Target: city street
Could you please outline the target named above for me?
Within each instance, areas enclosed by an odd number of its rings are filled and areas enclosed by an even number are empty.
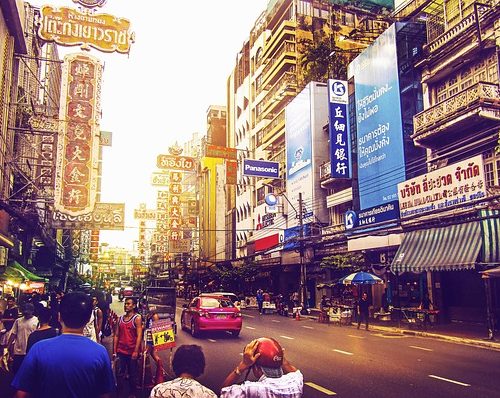
[[[276,315],[259,315],[255,309],[243,310],[244,316],[243,329],[238,339],[227,333],[207,333],[198,338],[191,337],[189,333],[179,330],[177,336],[177,344],[197,344],[203,347],[207,363],[206,370],[200,381],[218,393],[225,376],[238,364],[244,345],[252,339],[264,336],[274,337],[283,345],[288,359],[304,373],[304,396],[310,398],[336,395],[342,397],[419,397],[480,397],[485,398],[498,396],[498,382],[500,371],[497,366],[500,355],[497,351],[431,339],[396,334],[357,330],[354,326],[346,327],[323,324],[304,318],[300,321]],[[122,303],[114,302],[113,307],[120,315]],[[179,322],[182,299],[178,303],[177,323]]]

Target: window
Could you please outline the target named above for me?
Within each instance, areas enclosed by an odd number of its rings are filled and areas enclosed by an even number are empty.
[[[496,154],[494,148],[484,155],[484,170],[487,187],[492,185],[496,186],[500,186],[500,154]]]
[[[262,188],[257,189],[257,202],[259,203],[264,201],[265,197],[265,187],[260,187]]]

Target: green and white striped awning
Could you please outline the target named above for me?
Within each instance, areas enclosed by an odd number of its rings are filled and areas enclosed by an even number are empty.
[[[482,245],[481,226],[479,222],[470,222],[438,228],[432,228],[414,231],[406,233],[392,263],[391,268],[392,272],[421,272],[426,271],[461,270],[474,268],[478,256]]]
[[[483,263],[490,266],[500,264],[500,210],[481,210],[481,219],[482,217],[481,225],[483,236],[483,247],[481,261]]]

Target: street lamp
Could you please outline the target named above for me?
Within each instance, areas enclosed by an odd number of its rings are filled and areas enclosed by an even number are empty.
[[[304,238],[303,229],[303,205],[302,194],[303,193],[299,192],[298,197],[299,212],[291,202],[285,193],[282,191],[276,195],[283,196],[297,214],[299,222],[299,252],[300,258],[299,262],[300,266],[300,281],[301,303],[302,307],[305,308],[307,307],[307,296],[306,273],[306,265],[304,261],[304,253],[303,242]],[[263,183],[262,185],[266,186],[273,189],[275,188],[272,184]]]

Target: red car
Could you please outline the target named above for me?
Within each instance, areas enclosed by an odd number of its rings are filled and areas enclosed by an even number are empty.
[[[182,329],[190,331],[193,336],[197,336],[201,331],[230,331],[234,337],[238,336],[242,327],[242,316],[240,310],[235,306],[231,300],[223,297],[211,296],[200,296],[194,298],[188,305],[184,304],[181,316],[181,325]]]

